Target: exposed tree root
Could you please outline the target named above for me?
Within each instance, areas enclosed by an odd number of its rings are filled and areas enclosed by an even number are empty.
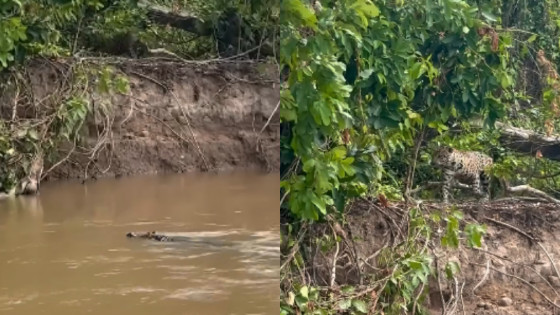
[[[507,188],[507,192],[517,194],[527,194],[542,198],[548,201],[556,204],[560,204],[560,200],[556,199],[542,191],[539,190],[528,185],[518,185],[520,186],[508,187]]]
[[[505,191],[510,194],[528,195],[539,198],[543,200],[557,204],[560,204],[560,200],[556,199],[544,192],[528,185],[520,185],[512,187],[506,184]],[[434,188],[437,188],[443,186],[444,182],[429,182],[422,187],[418,187],[410,191],[411,194],[416,194],[423,190]],[[470,185],[457,182],[455,182],[453,187],[465,190],[473,189]]]

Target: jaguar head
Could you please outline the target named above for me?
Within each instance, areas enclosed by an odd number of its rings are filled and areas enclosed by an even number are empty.
[[[432,160],[432,164],[439,166],[447,165],[449,163],[449,159],[454,149],[450,147],[444,146],[445,147],[441,147],[436,150]]]

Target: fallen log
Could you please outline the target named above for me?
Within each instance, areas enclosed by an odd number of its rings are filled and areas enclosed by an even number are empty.
[[[168,25],[171,27],[180,29],[201,36],[208,36],[212,35],[212,25],[193,15],[188,15],[183,12],[176,13],[164,7],[139,1],[138,6],[146,9],[148,19],[153,22],[162,25]]]
[[[213,24],[212,21],[206,21],[189,13],[183,12],[174,12],[167,8],[143,1],[139,1],[138,6],[146,10],[148,19],[154,23],[179,29],[200,36],[214,36],[216,40],[221,57],[231,57],[248,53],[252,53],[252,57],[257,57],[274,56],[277,49],[271,41],[271,34],[266,34],[266,31],[262,32],[257,28],[247,25],[245,20],[240,17],[237,12],[231,10],[227,10],[222,13],[217,24]],[[239,37],[241,29],[248,27],[254,32],[253,37],[258,41],[252,41],[246,36]]]
[[[539,150],[542,157],[552,160],[560,161],[560,135],[550,136],[539,134],[533,131],[511,126],[498,122],[497,121],[496,126],[500,132],[500,136],[499,140],[501,144],[511,149],[520,153],[529,154],[535,156]]]

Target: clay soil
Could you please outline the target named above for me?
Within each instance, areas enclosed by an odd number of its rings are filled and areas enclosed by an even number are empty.
[[[30,62],[25,71],[35,106],[54,106],[57,100],[51,98],[62,85],[72,67],[100,64],[108,64],[118,73],[126,75],[130,83],[130,95],[98,96],[93,88],[89,97],[93,111],[84,127],[84,137],[68,158],[47,174],[45,180],[68,179],[88,179],[100,177],[144,174],[213,171],[252,170],[274,172],[279,169],[279,89],[276,65],[246,62],[188,63],[160,59],[134,60],[121,59],[115,60],[92,59],[79,61],[68,59],[55,61],[37,60]],[[63,160],[72,147],[70,143],[60,149],[57,155],[45,164],[45,172],[57,161]],[[3,95],[2,116],[9,115],[12,111],[8,95]],[[30,108],[18,108],[18,118],[34,115]]]
[[[530,201],[510,200],[504,200],[485,203],[468,202],[458,204],[456,208],[464,213],[466,221],[475,222],[487,225],[487,233],[484,237],[482,249],[472,249],[462,245],[457,249],[436,251],[441,270],[447,261],[454,261],[460,264],[461,270],[457,278],[462,290],[462,303],[459,299],[456,314],[496,315],[500,314],[529,314],[533,315],[548,314],[559,314],[560,310],[553,306],[551,301],[560,306],[560,280],[554,266],[560,269],[560,206],[554,204]],[[347,224],[344,228],[346,236],[354,240],[355,249],[359,257],[365,258],[374,256],[383,246],[392,246],[399,242],[399,235],[406,234],[407,220],[403,217],[405,205],[394,203],[388,207],[366,200],[358,200],[352,205],[347,215]],[[429,293],[424,305],[428,308],[431,314],[442,314],[441,295],[446,302],[453,296],[455,286],[451,281],[438,286],[434,276],[428,287]],[[312,281],[319,285],[328,286],[332,256],[332,251],[321,258],[320,254],[309,272]],[[350,258],[340,258],[335,279],[338,285],[350,284],[358,285],[356,269],[348,266],[354,265]],[[369,266],[363,265],[362,274],[374,274],[380,272],[376,267],[376,259],[370,259]],[[422,207],[426,213],[443,210],[442,205],[435,203],[424,203]],[[329,233],[331,228],[318,224],[311,233]],[[346,252],[341,248],[338,257],[343,257]],[[440,272],[441,279],[445,279],[445,274]]]

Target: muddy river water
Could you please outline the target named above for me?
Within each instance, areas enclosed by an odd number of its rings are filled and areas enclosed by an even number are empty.
[[[58,182],[41,185],[41,196],[0,200],[0,314],[159,314],[277,314],[279,302],[279,227],[278,204],[279,179],[277,175],[235,174],[220,175],[198,174],[192,175],[151,176],[100,180],[83,185],[76,182]],[[163,243],[124,237],[127,232],[152,230],[190,236],[202,242]]]

